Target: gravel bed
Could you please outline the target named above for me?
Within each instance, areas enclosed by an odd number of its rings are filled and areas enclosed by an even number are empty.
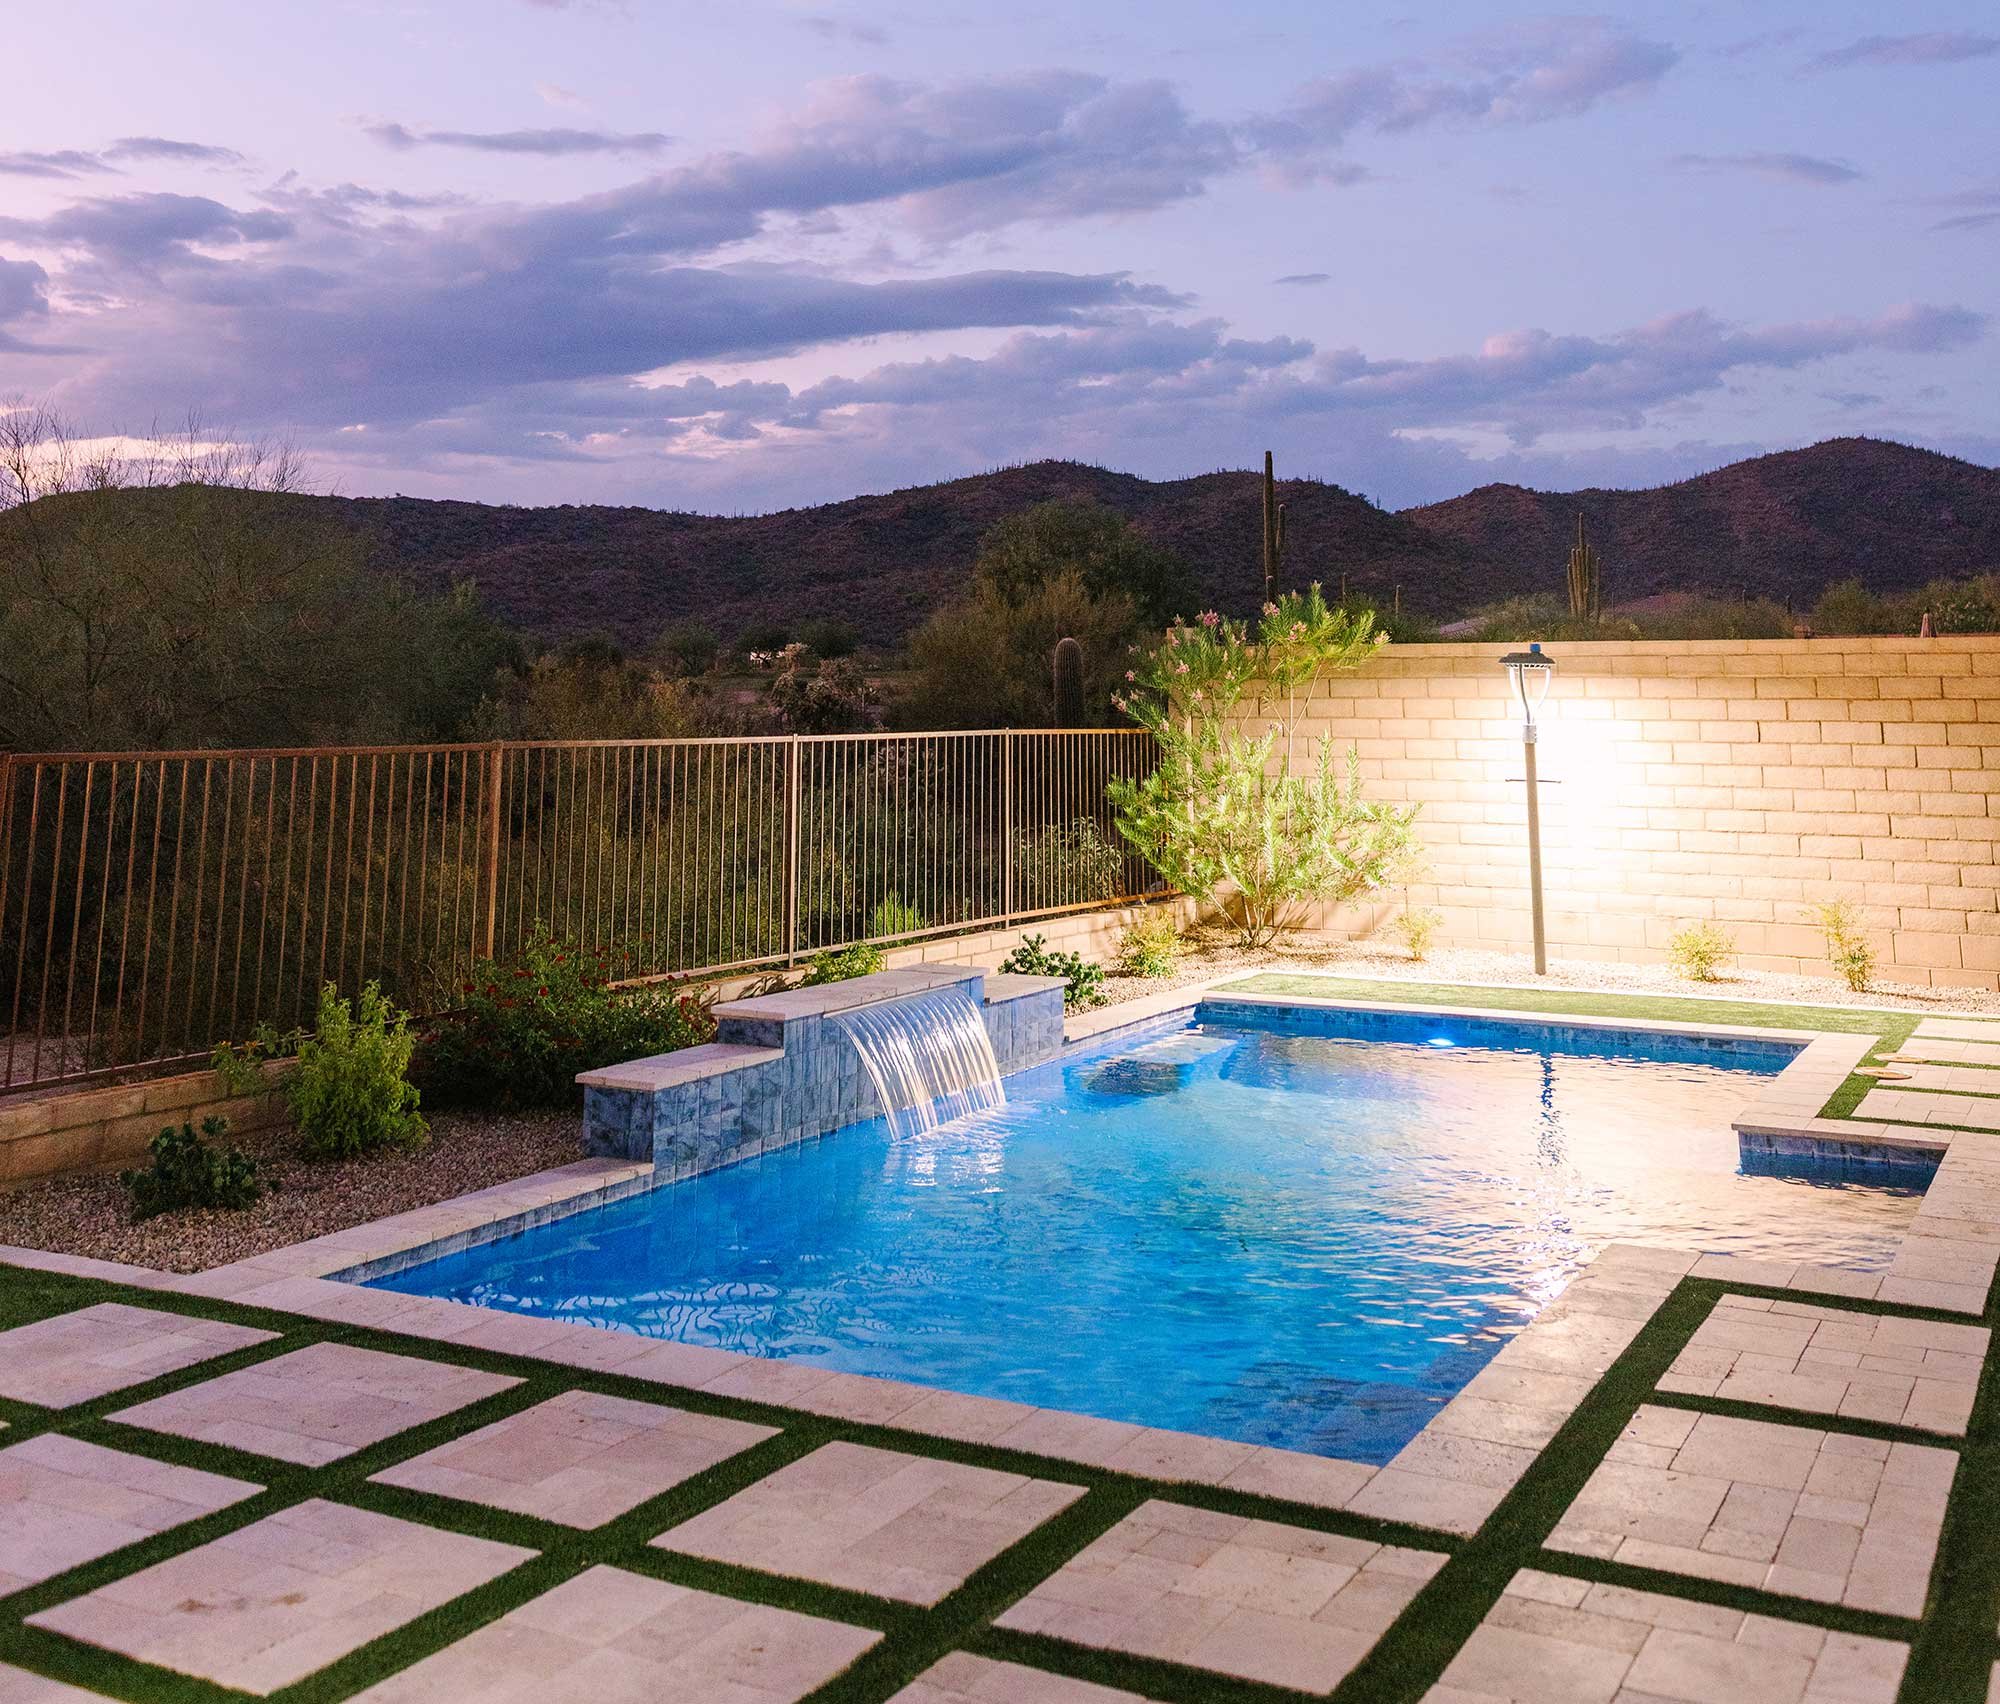
[[[0,1194],[0,1243],[130,1263],[173,1272],[192,1272],[255,1255],[574,1161],[580,1157],[580,1110],[511,1115],[452,1113],[431,1116],[432,1139],[424,1149],[340,1163],[311,1163],[296,1156],[285,1133],[246,1139],[241,1146],[256,1157],[267,1194],[244,1211],[181,1211],[133,1224],[126,1191],[115,1172],[62,1176]]]
[[[1103,987],[1108,1001],[1117,1002],[1203,982],[1232,972],[1323,971],[1351,977],[1441,983],[1485,983],[1594,992],[1706,998],[1727,997],[1760,1001],[2000,1015],[2000,991],[1924,987],[1884,982],[1858,995],[1834,979],[1736,969],[1711,982],[1697,983],[1679,977],[1666,965],[1606,963],[1551,959],[1547,976],[1535,976],[1529,956],[1474,949],[1437,948],[1420,964],[1399,948],[1373,942],[1336,941],[1300,935],[1262,949],[1246,950],[1218,931],[1202,930],[1187,936],[1188,949],[1172,976],[1150,979],[1107,974]]]

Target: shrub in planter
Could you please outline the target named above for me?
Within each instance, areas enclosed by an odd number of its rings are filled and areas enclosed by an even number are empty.
[[[462,1008],[428,1027],[417,1052],[416,1077],[426,1096],[437,1106],[560,1107],[580,1104],[582,1092],[574,1082],[577,1073],[706,1042],[715,1034],[710,995],[674,983],[615,989],[610,983],[616,967],[611,953],[594,953],[544,935],[529,941],[515,960],[480,962],[461,990]]]
[[[1875,962],[1874,952],[1862,934],[1859,915],[1851,900],[1840,899],[1820,906],[1818,914],[1830,964],[1852,991],[1863,992],[1870,986]]]
[[[214,1147],[227,1132],[226,1120],[211,1115],[198,1134],[190,1123],[162,1128],[150,1145],[150,1168],[124,1171],[119,1176],[130,1194],[134,1221],[186,1208],[246,1209],[261,1197],[262,1190],[256,1179],[256,1162],[235,1147]]]
[[[1081,954],[1048,950],[1042,934],[1024,936],[1022,943],[1000,964],[1001,973],[1059,977],[1065,981],[1065,1010],[1073,1011],[1101,1005],[1106,1000],[1102,991],[1103,973],[1101,967],[1082,958]]]
[[[1441,914],[1433,909],[1407,906],[1393,921],[1391,926],[1414,962],[1422,962],[1427,959],[1432,942],[1443,921]]]
[[[351,1159],[385,1148],[410,1149],[428,1140],[428,1126],[419,1112],[420,1094],[408,1079],[415,1041],[407,1015],[384,996],[377,982],[367,983],[351,1006],[331,983],[322,988],[314,1034],[300,1041],[297,1064],[285,1082],[288,1103],[305,1155],[317,1159]]]
[[[860,944],[840,950],[825,950],[814,955],[803,980],[802,986],[819,986],[876,973],[884,968],[885,960],[880,948],[871,944]]]
[[[1666,949],[1669,962],[1678,974],[1687,979],[1697,981],[1714,981],[1735,955],[1734,937],[1725,929],[1711,922],[1697,922],[1680,929],[1670,938]]]
[[[1163,977],[1172,973],[1178,961],[1182,946],[1179,926],[1171,911],[1162,909],[1151,913],[1126,929],[1120,941],[1117,963],[1121,974],[1151,978]]]

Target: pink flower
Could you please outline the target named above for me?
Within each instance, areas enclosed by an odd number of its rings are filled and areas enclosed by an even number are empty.
[[[1210,610],[1202,613],[1199,619],[1203,626],[1212,629],[1219,625],[1221,619],[1218,612]]]
[[[1128,682],[1132,682],[1136,681],[1136,672],[1128,669],[1125,673],[1125,678]]]
[[[1176,673],[1180,675],[1185,675],[1190,672],[1188,664],[1184,661],[1176,665]]]
[[[1262,607],[1262,613],[1267,616],[1276,615],[1278,606],[1273,602],[1266,602]]]

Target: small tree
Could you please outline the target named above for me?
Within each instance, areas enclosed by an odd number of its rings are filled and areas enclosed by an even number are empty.
[[[1312,742],[1307,772],[1298,774],[1302,687],[1324,672],[1356,668],[1382,644],[1369,617],[1330,610],[1317,585],[1266,605],[1256,634],[1212,612],[1169,630],[1162,644],[1127,671],[1132,690],[1115,702],[1156,737],[1158,766],[1142,781],[1115,780],[1109,790],[1121,833],[1171,885],[1229,917],[1244,945],[1258,947],[1298,923],[1308,906],[1348,902],[1391,881],[1412,851],[1415,808],[1397,809],[1364,798],[1355,751],[1340,760],[1326,735]],[[1259,715],[1239,712],[1254,681],[1264,726],[1252,732]]]

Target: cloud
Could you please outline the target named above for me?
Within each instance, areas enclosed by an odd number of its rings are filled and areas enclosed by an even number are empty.
[[[673,138],[661,132],[621,133],[560,127],[524,129],[501,132],[472,132],[441,130],[415,131],[399,123],[387,122],[364,126],[365,133],[381,144],[401,151],[424,147],[446,147],[498,153],[556,157],[596,153],[655,154],[671,145]]]
[[[1330,282],[1332,274],[1324,272],[1306,272],[1282,275],[1272,280],[1273,285],[1286,286],[1314,286]]]
[[[1842,48],[1818,55],[1807,64],[1809,70],[1831,70],[1865,65],[1900,66],[1956,63],[2000,55],[2000,37],[1968,32],[1934,32],[1894,36],[1870,35]]]
[[[1930,228],[1938,231],[1983,229],[2000,223],[2000,181],[1987,186],[1927,198],[1929,205],[1964,209],[1934,223]]]
[[[1790,152],[1753,152],[1725,155],[1680,154],[1671,163],[1679,169],[1713,172],[1742,172],[1789,181],[1821,186],[1835,186],[1859,181],[1864,175],[1859,169],[1843,161]]]
[[[14,261],[0,255],[0,351],[17,351],[25,347],[14,341],[5,330],[8,322],[31,317],[46,317],[48,310],[46,296],[48,275],[40,265],[31,261]]]
[[[103,158],[110,160],[168,161],[218,166],[238,166],[246,163],[245,155],[231,148],[160,137],[139,136],[119,139],[104,151]]]
[[[824,14],[813,14],[793,18],[794,24],[828,41],[847,41],[865,45],[885,45],[889,40],[888,32],[880,26]]]
[[[561,85],[546,81],[535,83],[535,93],[547,105],[582,109],[589,104],[578,92]]]
[[[100,258],[134,265],[169,256],[191,257],[191,244],[222,245],[274,242],[292,233],[291,221],[273,212],[243,212],[206,197],[154,193],[87,199],[42,219],[0,218],[0,235],[29,243],[84,248]]]
[[[20,151],[0,152],[0,174],[49,178],[72,178],[83,175],[113,171],[97,154],[78,150],[61,150],[50,152]]]

